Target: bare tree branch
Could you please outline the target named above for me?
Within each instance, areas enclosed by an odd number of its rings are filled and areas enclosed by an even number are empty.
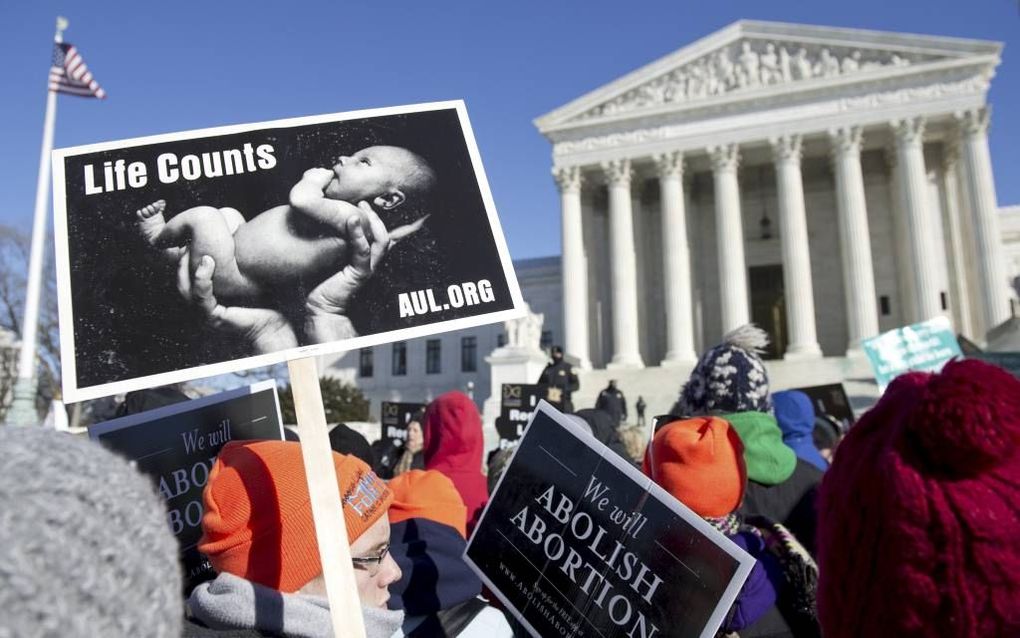
[[[18,349],[13,342],[21,340],[27,281],[27,270],[30,248],[30,240],[25,234],[10,226],[0,225],[0,327],[8,331],[11,344],[0,347],[0,419],[5,414],[10,402],[13,385],[17,375]],[[53,396],[59,396],[60,378],[59,335],[55,271],[52,254],[47,254],[45,262],[37,338],[37,376],[38,380],[37,407],[45,410]]]

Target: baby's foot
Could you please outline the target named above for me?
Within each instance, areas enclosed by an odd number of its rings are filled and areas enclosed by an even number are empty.
[[[165,200],[159,200],[136,211],[139,230],[144,239],[152,246],[157,247],[159,238],[166,224],[164,213],[166,206]],[[178,247],[170,247],[162,251],[167,261],[174,263],[178,262],[185,249]]]
[[[161,233],[166,225],[166,221],[163,214],[166,207],[166,200],[158,200],[140,209],[136,212],[139,222],[138,221],[139,230],[144,238],[152,245],[155,246]]]

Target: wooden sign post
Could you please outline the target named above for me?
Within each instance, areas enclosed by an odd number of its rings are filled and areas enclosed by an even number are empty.
[[[338,638],[362,638],[366,636],[338,485],[327,428],[315,357],[306,357],[288,361],[297,423],[324,579],[331,613],[334,635]]]

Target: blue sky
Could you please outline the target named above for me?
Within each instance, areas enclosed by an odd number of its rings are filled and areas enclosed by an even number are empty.
[[[992,85],[993,120],[991,142],[1000,205],[1020,203],[1020,24],[1017,0],[856,0],[849,2],[766,1],[562,2],[334,1],[277,3],[177,0],[173,2],[8,2],[0,3],[0,60],[4,61],[4,89],[0,107],[0,223],[30,229],[45,98],[45,87],[55,15],[64,14],[71,22],[65,39],[77,45],[110,98],[104,102],[60,96],[55,140],[58,147],[197,128],[373,107],[460,98],[466,101],[513,257],[520,258],[559,254],[559,202],[550,174],[550,146],[531,124],[532,119],[741,17],[997,40],[1006,44],[1002,63]]]

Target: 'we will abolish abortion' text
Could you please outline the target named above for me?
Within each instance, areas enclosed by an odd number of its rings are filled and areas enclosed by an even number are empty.
[[[539,506],[527,505],[509,519],[531,543],[541,547],[545,556],[590,598],[597,607],[606,611],[610,620],[619,627],[629,627],[627,635],[648,638],[656,634],[660,628],[648,620],[645,610],[652,608],[652,598],[663,581],[635,552],[629,551],[618,535],[595,522],[592,516],[578,507],[566,494],[558,493],[551,485],[534,500]],[[639,513],[628,513],[612,505],[608,494],[610,489],[592,476],[580,502],[605,513],[612,507],[610,519],[618,525],[623,539],[636,539],[647,519]],[[546,513],[565,527],[559,532],[552,532],[545,518]]]

